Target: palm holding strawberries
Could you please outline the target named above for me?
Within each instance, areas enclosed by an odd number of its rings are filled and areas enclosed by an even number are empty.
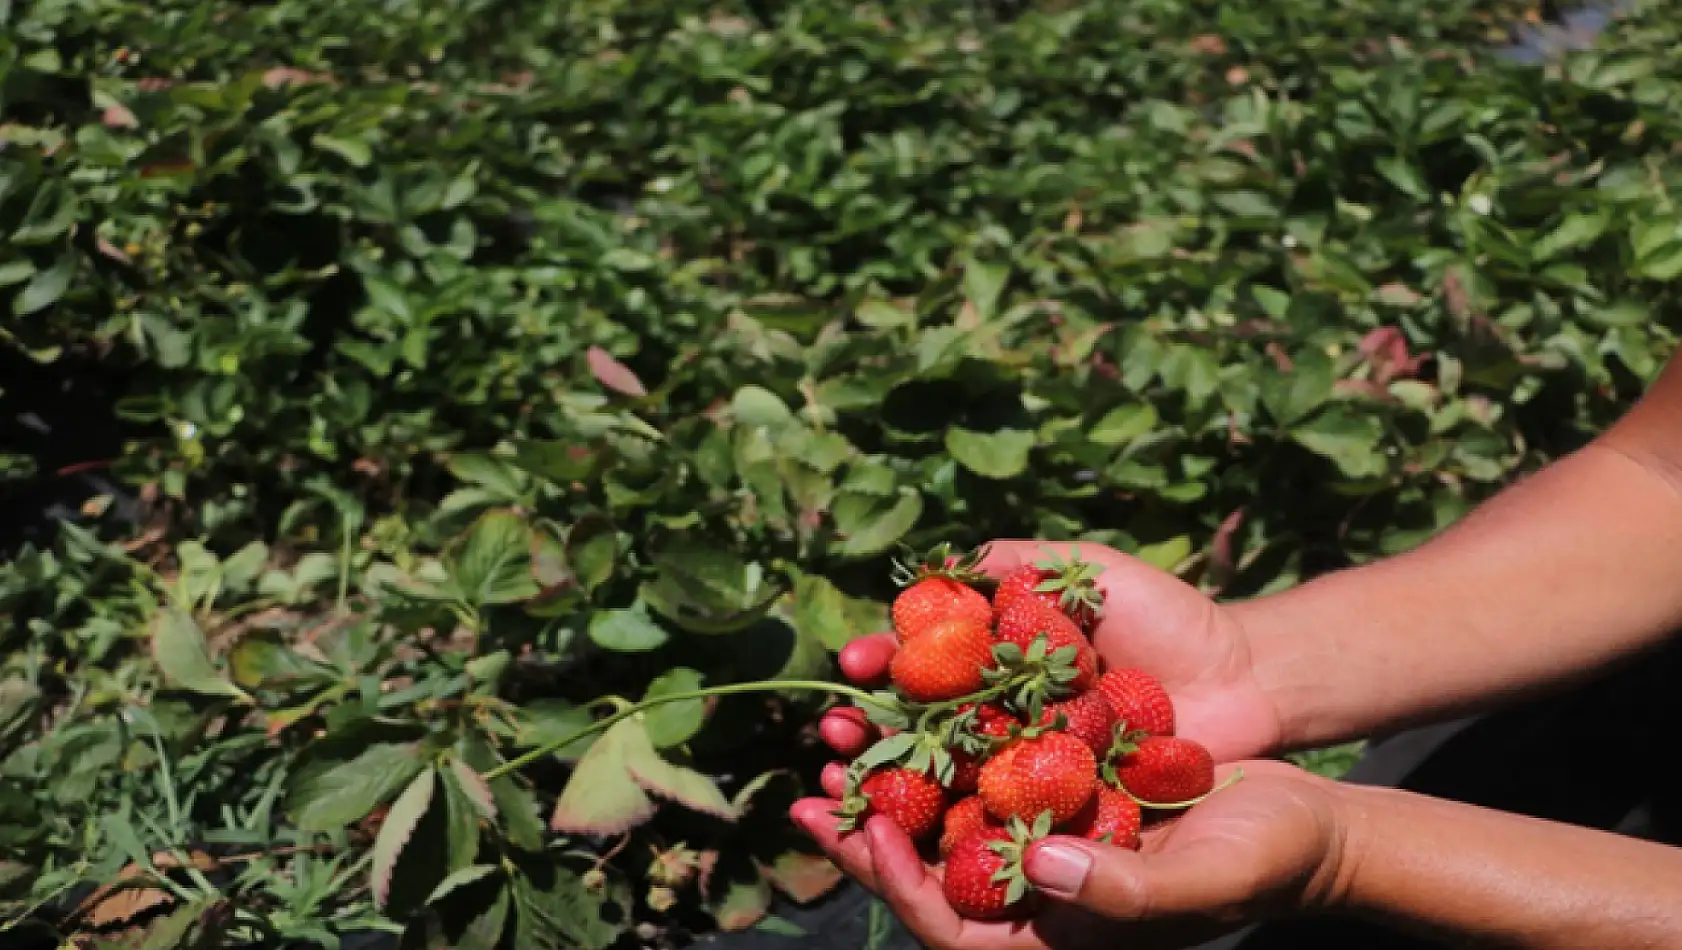
[[[991,880],[1025,883],[1024,870],[1047,832],[1110,851],[1139,847],[1137,798],[1160,804],[1179,802],[1176,821],[1144,836],[1146,857],[1160,845],[1203,840],[1227,812],[1245,812],[1245,799],[1264,812],[1268,798],[1298,801],[1298,774],[1261,764],[1262,780],[1229,788],[1187,811],[1183,799],[1204,799],[1215,782],[1213,763],[1263,753],[1277,740],[1278,724],[1273,709],[1250,676],[1248,650],[1238,623],[1192,588],[1162,571],[1109,549],[1007,541],[991,544],[983,559],[924,565],[900,579],[906,590],[895,607],[896,631],[859,640],[842,652],[842,669],[854,680],[878,684],[889,671],[900,694],[924,704],[976,696],[975,681],[952,673],[949,658],[962,652],[966,669],[976,669],[979,653],[968,638],[988,627],[969,585],[985,575],[995,582],[990,606],[992,657],[979,661],[981,682],[997,685],[1009,678],[1013,695],[996,698],[1019,713],[1009,739],[1000,740],[993,719],[969,726],[976,755],[984,758],[975,798],[963,798],[975,776],[973,756],[962,751],[945,757],[948,786],[956,759],[965,780],[947,791],[952,810],[939,851],[952,853],[944,867],[929,869],[890,813],[874,820],[859,811],[858,783],[874,766],[867,753],[850,768],[825,772],[826,791],[849,798],[849,828],[868,818],[868,835],[837,833],[833,804],[811,799],[796,806],[795,816],[845,869],[881,891],[902,915],[936,915],[925,929],[906,919],[926,942],[939,946],[957,932],[965,945],[1041,947],[1053,942],[1038,916],[1031,927],[976,918],[1023,916],[1039,906],[1032,898],[1011,914],[985,904],[1007,899],[1003,888],[977,891],[972,880],[984,865]],[[843,756],[856,756],[880,734],[847,711],[846,726],[827,722],[823,735]],[[911,752],[915,727],[897,737],[898,760],[937,776],[942,750]],[[945,907],[920,910],[930,889],[937,893],[947,879]],[[1050,922],[1076,909],[1053,905]],[[955,834],[959,814],[975,829]],[[1096,734],[1114,728],[1109,750]],[[912,836],[928,843],[930,833],[919,826]],[[1146,789],[1177,796],[1153,800]],[[1164,741],[1146,734],[1176,734]]]

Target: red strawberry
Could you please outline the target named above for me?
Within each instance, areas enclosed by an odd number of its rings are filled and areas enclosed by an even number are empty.
[[[1098,679],[1098,656],[1076,623],[1059,612],[1031,599],[1019,599],[996,614],[995,638],[1000,642],[1013,643],[1026,652],[1037,637],[1044,635],[1051,652],[1072,645],[1077,651],[1073,665],[1079,672],[1076,678],[1068,684],[1072,692],[1081,693],[1092,687]]]
[[[1052,824],[1066,822],[1078,812],[1092,795],[1095,784],[1096,757],[1082,741],[1065,732],[1046,732],[1013,740],[984,764],[978,782],[979,793],[990,813],[1000,820],[1018,818],[1025,822],[1034,821],[1042,812],[1050,811]]]
[[[1064,833],[1133,850],[1139,849],[1142,814],[1140,805],[1124,792],[1101,782],[1089,802],[1061,829]],[[948,816],[948,828],[951,820]]]
[[[976,710],[973,731],[980,736],[991,739],[1005,739],[1009,737],[1012,727],[1020,725],[1017,719],[1007,710],[996,703],[985,703]],[[951,753],[955,769],[950,785],[951,791],[962,794],[975,791],[985,755],[974,755],[966,751],[954,749]],[[958,710],[964,712],[971,708],[971,704],[967,704]]]
[[[975,569],[983,552],[955,555],[948,544],[940,544],[912,563],[894,562],[893,578],[904,590],[896,597],[891,609],[892,620],[897,636],[902,643],[919,637],[937,622],[953,617],[964,618],[984,626],[991,623],[992,611],[987,597],[969,585],[983,578]]]
[[[896,653],[890,665],[890,678],[910,700],[925,703],[950,700],[978,691],[984,687],[983,671],[994,666],[991,636],[986,626],[965,618],[951,617],[934,623],[916,638],[905,643]]]
[[[836,814],[842,819],[837,826],[843,833],[859,826],[867,815],[873,813],[887,816],[914,840],[925,838],[939,825],[945,806],[945,794],[938,781],[929,775],[904,768],[890,768],[871,774],[843,798],[841,808]]]
[[[1116,717],[1107,699],[1100,693],[1093,691],[1044,707],[1039,725],[1051,725],[1060,713],[1065,719],[1064,731],[1080,740],[1098,756],[1105,756],[1114,745]]]
[[[1115,748],[1121,757],[1111,766],[1116,782],[1129,794],[1146,805],[1171,805],[1197,799],[1209,793],[1214,788],[1214,764],[1210,752],[1198,742],[1180,737],[1152,736],[1136,737],[1129,736]]]
[[[961,581],[945,577],[931,576],[917,581],[896,596],[891,609],[893,625],[899,640],[903,643],[920,636],[936,623],[949,618],[960,618],[985,626],[992,621],[992,609],[984,595]]]
[[[991,920],[1021,916],[1031,911],[1033,904],[1031,887],[1022,868],[1022,857],[1031,843],[1044,835],[1048,826],[1038,822],[1032,831],[1018,820],[1007,827],[984,827],[955,840],[946,858],[942,886],[945,899],[957,914],[970,919]]]
[[[1096,579],[1103,569],[1096,565],[1078,560],[1078,549],[1076,559],[1065,560],[1055,553],[1036,563],[1018,568],[1001,579],[992,601],[995,611],[1001,611],[1017,600],[1035,600],[1068,616],[1084,631],[1090,631],[1096,623],[1102,608],[1103,596],[1096,586]]]
[[[984,802],[977,796],[972,795],[957,802],[945,812],[943,829],[939,843],[939,852],[942,857],[946,857],[958,841],[975,832],[988,828],[1001,828],[1005,827],[987,813]]]
[[[1127,668],[1117,668],[1105,672],[1098,680],[1095,687],[1109,702],[1119,720],[1129,732],[1140,731],[1159,736],[1173,736],[1175,729],[1175,714],[1172,702],[1167,692],[1155,678],[1140,670]]]

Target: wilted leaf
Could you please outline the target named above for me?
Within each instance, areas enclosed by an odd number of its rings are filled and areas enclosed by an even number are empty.
[[[797,851],[790,851],[781,855],[771,864],[763,869],[767,879],[779,890],[798,903],[809,903],[830,892],[842,882],[841,870],[824,856]]]
[[[620,752],[624,766],[636,783],[649,792],[677,802],[692,809],[728,819],[737,817],[736,809],[711,779],[691,769],[669,762],[656,751],[645,728],[639,722],[636,728],[625,731]]]
[[[647,746],[649,740],[641,723],[633,717],[624,720],[605,731],[577,763],[553,811],[549,824],[552,830],[584,834],[617,834],[643,823],[654,815],[654,804],[628,770],[628,749]]]

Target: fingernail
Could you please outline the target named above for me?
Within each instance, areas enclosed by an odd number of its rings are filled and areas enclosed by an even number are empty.
[[[1042,889],[1058,897],[1071,898],[1077,895],[1090,871],[1093,858],[1087,850],[1077,846],[1052,840],[1046,840],[1037,843],[1029,849],[1025,861],[1025,870],[1030,881]]]

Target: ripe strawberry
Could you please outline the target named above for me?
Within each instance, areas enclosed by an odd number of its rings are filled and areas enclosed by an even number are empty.
[[[1018,917],[1033,909],[1032,891],[1022,866],[1024,851],[1049,830],[1049,822],[1036,822],[1031,831],[1022,821],[1013,821],[1006,827],[983,827],[956,840],[946,856],[942,886],[944,897],[956,913],[969,919],[990,920]]]
[[[1096,586],[1096,579],[1103,570],[1099,566],[1078,560],[1078,551],[1075,559],[1065,560],[1053,552],[1039,562],[1018,568],[1005,576],[994,593],[993,604],[995,611],[1001,611],[1017,600],[1036,600],[1068,616],[1084,631],[1090,631],[1096,623],[1102,608],[1103,596]]]
[[[1064,833],[1133,850],[1139,849],[1142,812],[1140,805],[1124,792],[1101,782],[1089,802],[1061,829]],[[949,815],[948,826],[952,823]]]
[[[1002,829],[1004,826],[987,813],[984,802],[977,796],[973,795],[962,799],[948,809],[944,817],[943,829],[939,842],[939,852],[942,857],[948,856],[955,844],[963,838],[982,829],[993,828]]]
[[[1009,738],[1012,728],[1021,724],[1010,712],[996,703],[984,703],[975,712],[973,731],[983,738],[998,740]],[[975,792],[981,768],[987,756],[974,754],[960,749],[955,749],[951,751],[954,762],[954,773],[949,787],[954,793],[965,794]],[[972,708],[972,703],[960,707],[959,712],[965,712]]]
[[[1168,693],[1154,677],[1140,670],[1128,668],[1116,668],[1105,672],[1098,680],[1095,687],[1109,702],[1119,720],[1129,732],[1140,731],[1159,736],[1173,736],[1175,729],[1175,714],[1173,705]]]
[[[894,581],[904,589],[895,599],[891,609],[893,625],[899,640],[903,643],[919,637],[937,622],[955,616],[985,626],[992,622],[992,610],[988,598],[970,585],[983,577],[974,569],[983,552],[954,556],[949,545],[940,544],[912,563],[895,561],[893,572]]]
[[[996,613],[995,639],[1002,643],[1013,643],[1026,652],[1037,637],[1044,635],[1052,652],[1071,645],[1077,649],[1073,665],[1079,673],[1068,685],[1073,692],[1079,693],[1091,688],[1098,680],[1098,656],[1076,623],[1059,612],[1031,599],[1019,599]]]
[[[927,774],[904,768],[891,768],[872,773],[843,798],[841,807],[836,814],[842,819],[837,828],[843,832],[854,830],[871,813],[884,815],[892,820],[913,840],[924,839],[938,826],[944,810],[945,794],[938,781]]]
[[[1117,745],[1116,751],[1120,756],[1111,767],[1116,781],[1126,792],[1146,805],[1171,805],[1201,798],[1214,788],[1214,764],[1210,752],[1198,742],[1180,737],[1156,736],[1129,736]]]
[[[984,764],[978,782],[979,793],[990,813],[1000,820],[1018,818],[1025,822],[1035,820],[1042,812],[1049,811],[1053,825],[1066,822],[1078,812],[1092,795],[1095,784],[1096,757],[1082,741],[1065,732],[1045,732],[1013,740]]]
[[[890,678],[910,700],[925,703],[951,700],[978,691],[984,687],[983,671],[994,667],[991,636],[986,626],[962,617],[950,617],[934,623],[916,638],[905,643],[896,653],[890,665]]]
[[[891,609],[893,625],[899,640],[903,643],[918,637],[936,623],[947,618],[961,618],[985,626],[992,621],[992,609],[984,595],[961,581],[945,577],[931,576],[917,581],[897,595]]]
[[[1039,725],[1051,725],[1060,713],[1065,719],[1064,731],[1080,740],[1098,756],[1105,756],[1115,743],[1116,716],[1107,699],[1100,693],[1093,691],[1047,706],[1043,709]]]

